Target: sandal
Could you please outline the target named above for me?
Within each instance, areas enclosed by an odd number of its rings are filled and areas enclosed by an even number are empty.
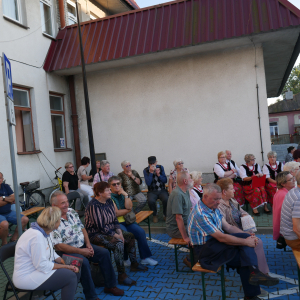
[[[272,214],[272,211],[268,210],[267,212],[264,208],[264,213],[269,215]]]
[[[258,213],[253,212],[253,215],[256,216],[260,216],[260,212],[256,212]]]

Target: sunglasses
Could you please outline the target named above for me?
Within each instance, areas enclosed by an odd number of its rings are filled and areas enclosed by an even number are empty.
[[[118,182],[116,183],[112,183],[112,186],[118,186],[122,183]]]
[[[125,166],[126,168],[131,167],[131,163],[130,165],[127,165]]]

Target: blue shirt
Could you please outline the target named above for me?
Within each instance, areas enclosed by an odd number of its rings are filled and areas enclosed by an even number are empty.
[[[200,200],[194,208],[189,216],[188,221],[188,234],[193,245],[204,245],[211,237],[210,235],[218,231],[223,233],[222,226],[222,219],[223,217],[221,213],[218,209],[213,210],[209,208]]]
[[[4,183],[2,183],[0,189],[0,197],[4,196],[7,197],[13,194],[13,192],[9,185]],[[8,203],[5,205],[0,207],[0,214],[5,214],[11,212],[11,205],[12,204]]]

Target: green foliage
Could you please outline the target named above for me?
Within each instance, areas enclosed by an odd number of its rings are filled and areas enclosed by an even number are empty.
[[[292,70],[290,75],[284,87],[282,93],[282,95],[285,99],[285,92],[287,92],[289,87],[289,89],[294,92],[292,93],[295,95],[299,93],[300,93],[300,63],[299,65],[294,67]]]

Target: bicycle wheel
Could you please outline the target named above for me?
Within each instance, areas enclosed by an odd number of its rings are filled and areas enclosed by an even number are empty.
[[[40,191],[35,191],[30,195],[28,195],[27,200],[28,208],[37,207],[45,207],[45,195]]]
[[[57,188],[53,190],[50,195],[47,204],[46,202],[46,206],[51,206],[50,201],[52,196],[56,191],[60,191],[60,188]]]

